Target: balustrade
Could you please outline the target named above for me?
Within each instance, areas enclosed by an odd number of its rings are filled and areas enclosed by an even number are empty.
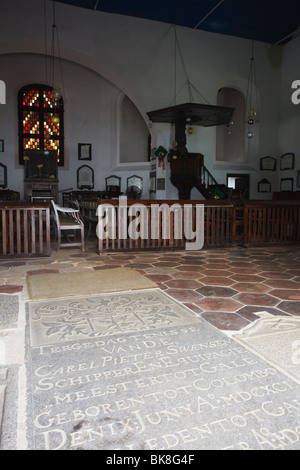
[[[1,236],[0,243],[0,257],[5,258],[31,256],[50,256],[50,209],[49,204],[36,202],[35,203],[19,202],[0,202],[0,210],[1,214],[0,221],[0,232]]]

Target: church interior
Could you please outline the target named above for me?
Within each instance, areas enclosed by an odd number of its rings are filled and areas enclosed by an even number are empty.
[[[0,9],[0,450],[147,450],[252,449],[265,450],[300,449],[300,340],[300,130],[300,6],[293,1],[223,0],[180,1],[62,0],[3,0]]]

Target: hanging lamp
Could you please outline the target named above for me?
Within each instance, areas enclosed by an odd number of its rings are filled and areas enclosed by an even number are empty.
[[[250,62],[250,66],[248,75],[248,79],[246,99],[246,116],[245,120],[248,124],[250,126],[258,122],[259,117],[258,112],[258,100],[256,78],[256,71],[254,55],[253,48],[254,50],[253,41],[252,42],[252,52]],[[253,138],[254,134],[253,130],[249,127],[247,133],[247,138]]]
[[[54,101],[54,111],[58,111],[57,110],[60,105],[60,102],[62,98],[62,94],[61,87],[64,91],[64,84],[60,48],[58,30],[56,23],[55,0],[52,0],[52,30],[51,39],[50,62],[50,67],[49,80],[48,77],[48,67],[47,60],[48,56],[47,51],[47,43],[46,46],[46,81],[52,89],[51,94]],[[51,122],[56,125],[59,124],[60,120],[58,114],[53,114],[51,117]],[[59,79],[55,69],[55,65],[57,58],[59,63],[60,77],[61,86],[58,85]],[[46,7],[45,9],[45,30],[46,28]],[[44,36],[46,37],[46,31]]]

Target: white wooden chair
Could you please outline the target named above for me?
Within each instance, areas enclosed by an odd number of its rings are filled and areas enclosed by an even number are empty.
[[[51,201],[54,213],[54,218],[55,226],[57,231],[58,247],[58,251],[63,247],[81,247],[81,249],[84,253],[84,225],[79,215],[79,210],[73,208],[60,206],[53,201]],[[62,232],[64,231],[69,232],[66,234],[68,240],[72,236],[72,241],[61,243]],[[76,231],[80,230],[80,241],[76,241]]]

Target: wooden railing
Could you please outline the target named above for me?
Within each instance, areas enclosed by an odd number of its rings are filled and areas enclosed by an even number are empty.
[[[234,218],[234,205],[229,201],[190,201],[160,200],[125,200],[123,208],[118,200],[98,200],[97,215],[94,207],[90,213],[88,207],[84,208],[85,218],[96,224],[100,221],[98,228],[98,246],[99,252],[106,250],[122,250],[185,249],[192,244],[199,249],[203,246],[202,239],[205,246],[228,246],[232,244]]]
[[[115,221],[113,229],[115,232],[113,238],[111,233],[102,231],[98,240],[98,251],[111,250],[184,249],[191,237],[187,237],[183,223],[186,219],[185,208],[191,206],[190,218],[187,222],[191,232],[197,235],[199,241],[201,228],[204,238],[203,248],[232,246],[238,243],[246,245],[251,245],[300,243],[300,203],[295,201],[282,202],[274,201],[246,201],[237,203],[227,200],[181,201],[159,200],[127,200],[122,217],[127,219],[126,231],[119,236],[118,223],[121,219],[119,200],[98,200],[97,205],[109,204],[113,207]],[[202,227],[197,226],[197,208],[203,205],[204,215]],[[140,212],[130,214],[130,207],[135,204],[139,204],[146,208]],[[129,235],[128,228],[134,229],[136,227],[139,235],[135,238]],[[99,220],[95,212],[96,202],[93,210],[94,226]],[[160,207],[155,216],[151,215],[156,204]],[[164,205],[169,208],[169,212],[163,210]],[[176,206],[179,211],[173,211]]]
[[[0,222],[1,245],[0,252],[0,258],[5,258],[31,256],[50,256],[50,209],[49,204],[36,202],[35,203],[19,202],[12,202],[0,202],[0,211],[1,215]]]
[[[204,243],[204,247],[223,246],[228,246],[233,244],[235,239],[234,236],[236,228],[235,215],[235,208],[231,201],[218,201],[210,200],[208,201],[203,201],[205,209]]]
[[[206,167],[205,165],[201,165],[199,169],[199,174],[197,180],[196,187],[200,192],[206,199],[212,199],[211,194],[211,187],[218,187],[219,185],[215,178],[214,177]]]
[[[243,239],[245,244],[255,245],[272,244],[300,243],[300,203],[296,201],[247,201],[243,207]]]
[[[93,201],[82,201],[80,205],[82,218],[95,234],[98,225],[98,252],[106,250],[118,251],[187,249],[187,243],[198,243],[199,248],[228,247],[240,242],[245,245],[300,244],[300,201],[245,201],[238,204],[228,200],[181,201],[171,200],[129,200],[125,199],[123,204],[117,199],[100,199]],[[0,202],[0,258],[8,258],[30,256],[50,256],[50,204],[37,202],[31,203],[19,201]],[[111,209],[112,219],[106,221],[109,211],[100,214],[99,207]],[[203,207],[203,212],[198,208]]]

